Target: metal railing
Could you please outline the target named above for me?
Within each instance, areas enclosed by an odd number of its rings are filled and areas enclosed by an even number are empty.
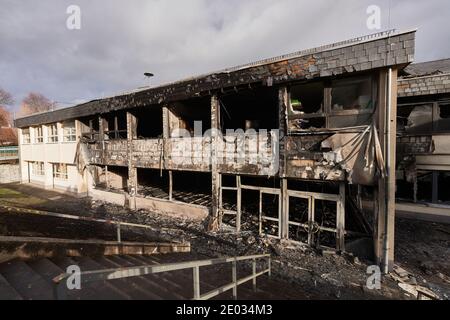
[[[128,278],[168,272],[191,269],[193,273],[193,300],[207,300],[226,292],[232,289],[233,299],[237,300],[237,289],[239,285],[252,281],[254,291],[256,291],[256,279],[265,274],[271,275],[271,256],[268,254],[229,258],[221,258],[208,260],[174,263],[155,265],[148,265],[133,267],[81,272],[79,275],[81,285],[94,282],[111,280]],[[229,283],[203,294],[200,291],[200,268],[203,267],[227,263],[232,263],[232,281]],[[54,296],[56,300],[65,300],[67,297],[67,281],[72,274],[65,273],[58,276],[53,279],[54,287]],[[237,262],[242,261],[247,261],[252,260],[252,274],[239,279],[237,277]],[[257,266],[256,262],[259,258],[267,260],[267,268],[261,271],[257,272]]]
[[[14,146],[10,147],[0,147],[0,161],[7,160],[14,160],[19,159],[18,148],[17,146]]]
[[[44,211],[33,209],[22,208],[16,207],[0,204],[0,208],[2,208],[8,211],[14,211],[18,212],[31,214],[64,219],[76,220],[90,222],[100,223],[115,226],[116,230],[117,242],[120,243],[122,242],[121,231],[121,227],[128,227],[144,229],[155,231],[158,230],[151,226],[126,222],[111,220],[92,218],[93,217],[80,216],[51,212]]]

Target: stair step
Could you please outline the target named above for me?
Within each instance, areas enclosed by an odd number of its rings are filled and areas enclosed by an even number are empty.
[[[39,260],[31,261],[26,263],[30,266],[30,267],[48,282],[53,285],[53,279],[57,276],[63,273],[65,273],[65,270],[64,270],[52,262],[48,259],[41,259]]]
[[[164,283],[162,283],[160,279],[158,279],[157,275],[148,275],[144,276],[137,277],[141,282],[141,279],[144,285],[163,299],[167,300],[180,299],[184,299],[184,297],[176,293],[177,292],[170,291]],[[135,267],[136,264],[126,259],[122,256],[111,256],[107,258],[115,262],[123,267]]]
[[[168,289],[170,292],[175,293],[183,299],[192,299],[192,290],[187,287],[180,284],[180,278],[173,274],[175,272],[165,272],[163,273],[158,273],[151,276],[155,279],[157,279],[160,284]],[[151,261],[146,260],[143,256],[132,256],[126,255],[121,258],[127,259],[136,266],[150,265],[155,264]]]
[[[49,300],[53,299],[53,287],[42,277],[23,261],[17,260],[13,260],[0,265],[0,272],[9,283],[24,299],[31,300]]]
[[[22,300],[22,298],[18,292],[14,289],[4,277],[0,274],[0,300]]]
[[[117,287],[118,286],[113,285],[111,281],[96,281],[98,282],[86,283],[82,285],[82,290],[88,289],[88,297],[85,299],[94,300],[130,300],[131,298],[129,295]],[[96,270],[107,269],[88,257],[82,257],[80,258],[73,258],[78,264],[82,272]]]
[[[128,278],[113,280],[113,284],[118,287],[129,295],[135,300],[158,300],[163,299],[155,293],[145,288],[145,285],[142,280],[135,277],[131,277],[133,278]],[[110,260],[104,257],[101,257],[94,260],[96,262],[100,264],[104,267],[109,269],[116,268],[121,268],[122,266],[117,263]]]

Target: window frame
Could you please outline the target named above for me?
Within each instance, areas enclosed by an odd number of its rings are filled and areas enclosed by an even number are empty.
[[[375,114],[378,102],[378,95],[379,75],[372,73],[365,73],[363,74],[355,75],[329,80],[323,80],[323,109],[316,113],[300,114],[289,114],[290,110],[294,110],[291,103],[292,103],[291,88],[303,84],[307,86],[308,82],[293,84],[289,87],[288,96],[288,128],[291,121],[304,119],[305,120],[319,118],[323,118],[325,121],[325,125],[321,128],[317,128],[313,131],[317,132],[335,130],[341,129],[341,127],[334,127],[330,126],[330,118],[339,117]],[[371,108],[363,109],[333,110],[332,107],[332,97],[333,83],[340,81],[354,81],[358,79],[368,78],[371,82],[371,92],[372,104]],[[311,132],[313,130],[309,129],[303,129],[287,130],[299,133]]]
[[[44,139],[43,128],[42,126],[35,126],[37,127],[33,127],[34,135],[33,143],[36,144],[42,144],[44,143]]]
[[[31,171],[33,176],[37,176],[41,177],[45,176],[45,167],[44,162],[38,161],[34,161],[32,162]]]
[[[68,165],[64,163],[54,163],[52,164],[53,170],[53,178],[58,180],[67,181],[68,179]],[[60,170],[63,168],[64,168],[64,170]]]
[[[74,121],[67,121],[62,123],[63,138],[63,142],[66,143],[71,143],[76,142],[77,137],[76,128],[76,122]],[[68,134],[67,132],[68,129]],[[72,125],[73,123],[73,127]]]
[[[55,124],[51,124],[47,125],[47,139],[48,143],[57,143],[59,142],[58,131],[58,126],[55,122]],[[52,128],[55,128],[55,131],[53,132]]]
[[[22,129],[22,144],[31,144],[31,129],[29,128],[26,128]]]

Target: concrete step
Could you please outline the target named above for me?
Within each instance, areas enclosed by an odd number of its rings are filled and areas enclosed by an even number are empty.
[[[172,272],[162,273],[150,275],[144,277],[152,277],[154,281],[157,281],[159,285],[165,287],[171,294],[173,299],[191,299],[192,295],[189,291],[189,289],[182,285],[179,277],[175,276]],[[130,256],[126,255],[121,257],[127,260],[135,266],[139,266],[155,264],[153,263],[149,263],[144,257],[140,256]],[[176,293],[177,298],[174,297]]]
[[[136,278],[143,282],[141,283],[148,289],[157,294],[160,298],[165,299],[183,299],[184,297],[180,295],[175,292],[171,292],[159,278],[157,274],[153,275],[140,276]],[[131,262],[130,260],[125,258],[122,256],[112,256],[107,258],[117,263],[124,267],[132,267],[136,266],[135,261]]]
[[[51,284],[53,284],[53,279],[57,276],[63,273],[65,273],[65,270],[64,270],[48,259],[38,259],[40,260],[31,261],[27,262],[28,266],[29,266],[36,272],[42,276],[45,280]]]
[[[99,282],[88,283],[82,284],[82,290],[88,289],[87,292],[89,295],[89,300],[129,300],[133,298],[128,294],[122,290],[111,281],[97,281]],[[88,257],[82,257],[78,258],[74,258],[77,264],[80,268],[82,272],[105,269],[106,268]]]
[[[22,298],[18,292],[14,289],[4,277],[0,274],[0,300],[22,300]]]
[[[115,280],[114,279],[113,284],[126,293],[135,300],[159,300],[163,298],[156,294],[154,290],[148,290],[142,280],[133,277],[131,278],[127,278]],[[119,268],[123,267],[123,266],[105,257],[100,257],[93,260],[103,266],[103,268],[110,269]]]
[[[53,299],[53,288],[47,281],[24,262],[19,260],[14,260],[7,262],[0,265],[0,272],[13,288],[26,300],[49,300]]]

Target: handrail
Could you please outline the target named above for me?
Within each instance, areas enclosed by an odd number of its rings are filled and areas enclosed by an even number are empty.
[[[155,265],[146,265],[133,267],[119,268],[81,272],[79,275],[81,284],[86,283],[142,276],[146,275],[190,269],[193,269],[193,300],[207,300],[229,290],[233,290],[233,298],[237,300],[237,288],[238,286],[251,280],[253,281],[253,289],[256,290],[256,278],[265,274],[271,275],[271,258],[270,254],[263,254],[228,258],[221,258],[205,260]],[[216,265],[227,263],[232,263],[232,282],[203,294],[200,293],[200,267]],[[63,273],[53,279],[55,299],[66,299],[66,290],[64,287],[67,279],[74,275],[67,273]],[[237,280],[237,262],[252,260],[252,274]],[[267,259],[268,267],[260,272],[256,271],[256,259]]]
[[[122,226],[139,228],[143,229],[156,230],[155,228],[148,225],[144,225],[126,222],[117,221],[113,220],[99,219],[88,217],[58,213],[39,210],[15,207],[0,204],[0,208],[6,209],[8,211],[15,211],[38,215],[67,219],[84,221],[115,225],[117,229],[117,242],[121,244],[121,228]]]

